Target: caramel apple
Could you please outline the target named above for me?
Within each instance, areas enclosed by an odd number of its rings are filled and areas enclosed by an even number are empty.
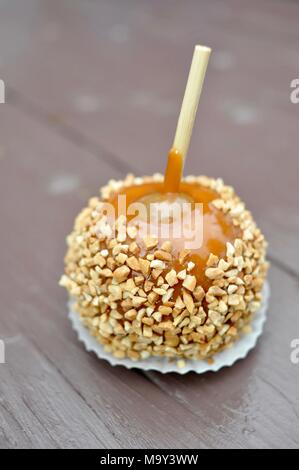
[[[139,199],[154,189],[158,192],[163,184],[163,176],[136,178],[129,176],[124,182],[112,182],[102,190],[102,197],[90,199],[88,207],[77,217],[74,230],[68,238],[69,249],[65,259],[66,270],[61,282],[68,290],[84,324],[106,349],[119,358],[144,359],[152,355],[198,359],[208,358],[234,341],[250,323],[253,314],[260,307],[261,293],[267,269],[265,258],[266,242],[244,205],[229,186],[225,186],[222,181],[204,177],[189,177],[182,183],[181,190],[190,196],[203,198],[207,221],[204,225],[203,246],[198,250],[182,250],[171,241],[149,237],[140,240],[137,226],[116,222],[115,235],[103,212],[103,202],[115,203],[117,194],[127,194],[129,201]]]
[[[215,179],[204,176],[181,178],[207,62],[199,68],[198,56],[194,55],[173,147],[169,155],[165,177],[159,174],[140,178],[130,175],[123,181],[112,181],[101,190],[101,197],[94,197],[76,219],[74,229],[67,239],[68,249],[65,259],[65,273],[60,284],[67,288],[82,322],[106,350],[118,358],[145,359],[151,356],[163,356],[198,360],[208,358],[232,344],[249,326],[253,315],[260,306],[267,265],[265,259],[266,243],[252,216],[231,186],[226,186],[221,179]],[[200,76],[199,84],[194,92],[195,77]],[[196,51],[209,55],[206,47]]]

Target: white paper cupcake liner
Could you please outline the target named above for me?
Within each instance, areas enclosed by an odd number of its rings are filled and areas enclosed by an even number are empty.
[[[262,333],[264,324],[266,320],[266,314],[270,293],[270,288],[268,282],[266,282],[263,291],[263,299],[261,307],[255,314],[251,324],[252,332],[247,334],[243,334],[233,345],[230,349],[223,350],[215,355],[211,364],[204,360],[188,360],[184,359],[185,366],[181,368],[177,366],[177,359],[171,359],[164,357],[151,357],[145,360],[134,361],[127,358],[119,359],[106,352],[103,347],[95,338],[91,336],[87,328],[82,324],[79,316],[72,308],[72,301],[69,302],[69,317],[72,323],[73,329],[77,332],[79,340],[83,342],[88,352],[94,352],[99,358],[107,361],[113,366],[123,366],[129,369],[136,368],[148,371],[152,370],[164,373],[168,373],[173,372],[181,374],[185,374],[189,372],[193,372],[200,374],[210,371],[216,372],[224,367],[230,367],[237,361],[246,357],[250,350],[255,347],[258,339]]]

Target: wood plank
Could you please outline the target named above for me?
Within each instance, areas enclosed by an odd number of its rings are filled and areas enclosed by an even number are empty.
[[[297,55],[299,5],[292,2],[252,1],[248,6],[232,0],[225,2],[201,2],[190,0],[187,5],[176,2],[119,1],[83,2],[51,1],[51,8],[46,0],[37,11],[33,0],[26,3],[26,15],[15,22],[16,11],[20,8],[20,1],[3,2],[0,22],[3,26],[2,56],[4,64],[0,70],[8,85],[14,89],[29,113],[32,104],[63,127],[82,135],[92,145],[106,148],[118,161],[123,160],[123,173],[132,167],[139,174],[164,170],[164,159],[172,138],[194,43],[201,40],[214,48],[186,169],[186,173],[203,173],[222,177],[229,183],[233,184],[252,210],[270,242],[270,253],[298,273],[299,254],[297,248],[298,219],[295,215],[299,197],[297,189],[298,160],[293,152],[299,143],[297,128],[298,107],[289,101],[290,82],[296,75],[295,63]]]
[[[1,366],[0,397],[1,416],[0,421],[0,448],[67,448],[71,449],[82,448],[102,448],[111,445],[118,446],[112,435],[108,434],[104,424],[99,421],[98,417],[56,370],[32,345],[29,341],[20,336],[6,341],[6,364]]]

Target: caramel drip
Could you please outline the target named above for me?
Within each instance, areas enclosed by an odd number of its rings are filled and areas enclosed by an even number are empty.
[[[183,168],[183,158],[177,150],[171,149],[168,156],[168,161],[165,173],[164,184],[164,191],[167,193],[178,193],[179,191],[182,178]]]

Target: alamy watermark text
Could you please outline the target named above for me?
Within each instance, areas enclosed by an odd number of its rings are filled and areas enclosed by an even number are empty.
[[[5,345],[4,341],[0,340],[0,364],[4,364],[5,362]]]
[[[0,79],[0,104],[4,104],[5,102],[5,85],[4,81]]]
[[[290,344],[292,351],[290,357],[290,361],[291,359],[292,364],[299,364],[299,339],[293,339]]]

